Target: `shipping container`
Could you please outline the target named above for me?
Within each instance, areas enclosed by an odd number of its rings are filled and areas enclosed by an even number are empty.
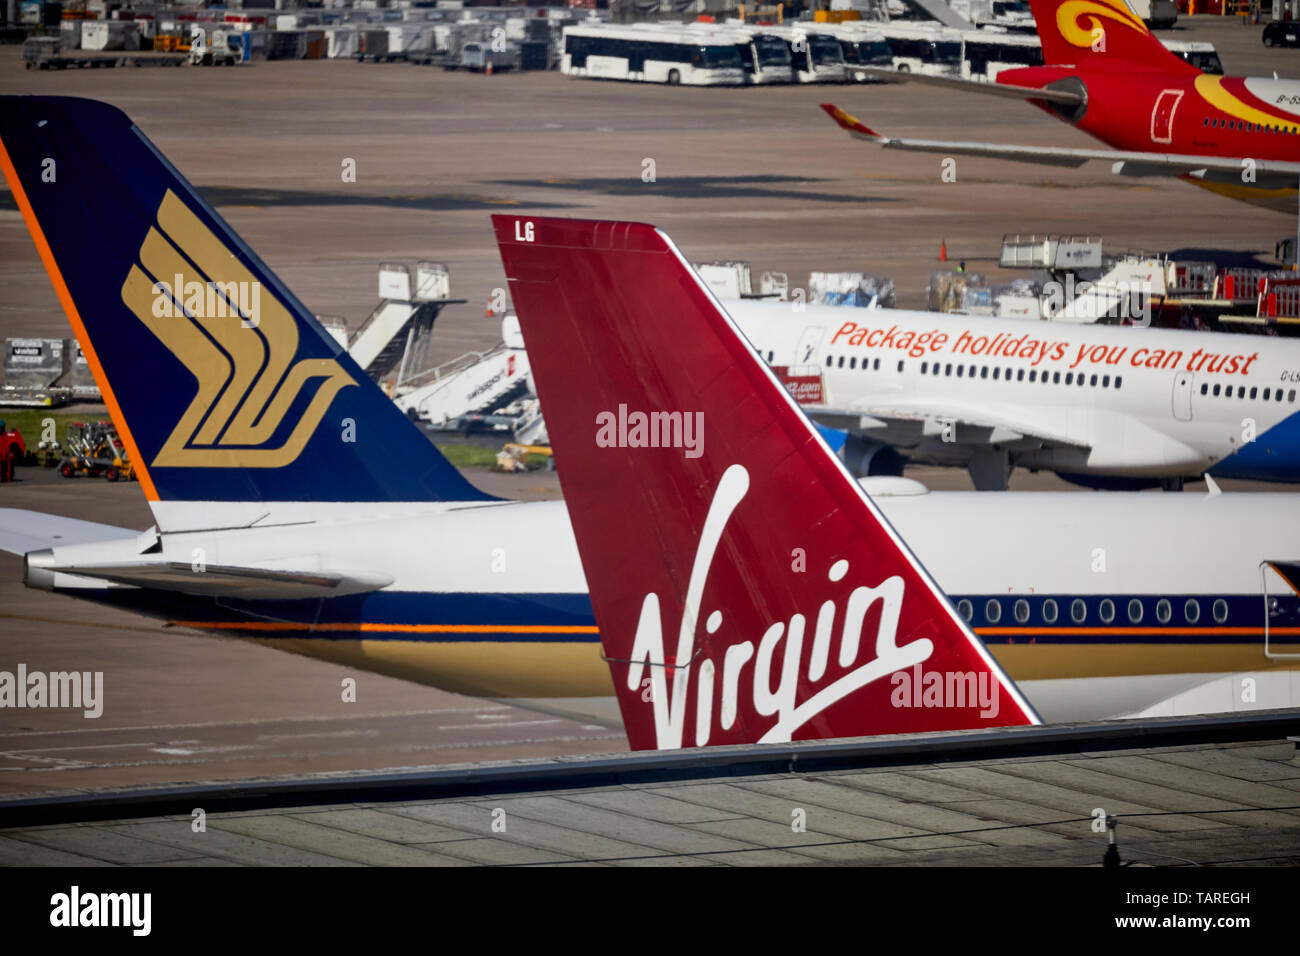
[[[360,52],[360,32],[355,26],[333,26],[325,28],[326,46],[326,56],[331,59],[355,57]]]
[[[134,22],[106,20],[81,21],[81,48],[89,51],[110,50],[136,50],[140,48],[139,35]]]

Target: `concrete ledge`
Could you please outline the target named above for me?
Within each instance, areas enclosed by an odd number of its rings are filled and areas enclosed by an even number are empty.
[[[362,802],[405,801],[695,779],[851,769],[1063,754],[1285,738],[1300,732],[1300,711],[1258,711],[1249,713],[1072,724],[755,745],[556,758],[544,761],[461,764],[430,770],[313,775],[70,794],[0,801],[0,829],[73,822],[188,814],[198,805],[210,813]]]

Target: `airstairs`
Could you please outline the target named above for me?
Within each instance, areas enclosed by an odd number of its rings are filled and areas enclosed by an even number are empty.
[[[379,272],[379,303],[348,345],[349,354],[370,377],[378,382],[396,374],[397,385],[401,385],[412,369],[422,369],[426,366],[429,341],[435,319],[445,305],[467,301],[450,297],[450,281],[447,266],[422,260],[417,263],[414,278],[406,264],[382,263]]]
[[[486,352],[472,352],[402,381],[394,390],[395,403],[412,419],[425,422],[436,428],[463,429],[504,406],[532,393],[529,363],[516,316],[508,315],[503,318],[503,343]],[[510,416],[498,416],[502,422],[488,421],[489,425],[510,426]]]

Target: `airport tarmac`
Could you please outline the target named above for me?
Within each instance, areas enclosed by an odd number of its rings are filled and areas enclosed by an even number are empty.
[[[1073,172],[962,158],[955,184],[939,180],[939,159],[887,153],[848,139],[816,107],[831,100],[890,134],[1086,146],[1093,141],[1025,104],[908,86],[694,89],[570,80],[555,73],[480,76],[407,65],[346,62],[259,62],[236,69],[25,72],[16,47],[0,47],[0,92],[91,95],[125,110],[309,307],[357,326],[375,305],[378,263],[430,259],[451,266],[453,294],[470,300],[440,316],[432,344],[435,363],[498,341],[499,321],[483,317],[483,306],[504,280],[487,216],[501,210],[648,220],[665,228],[691,260],[741,259],[804,283],[809,270],[863,270],[894,277],[901,306],[919,306],[941,242],[971,270],[1011,278],[994,268],[1002,233],[1101,234],[1110,250],[1219,250],[1266,259],[1296,221],[1172,182],[1118,180],[1101,163]],[[109,705],[98,721],[59,711],[0,711],[0,795],[327,770],[370,769],[625,750],[622,732],[463,697],[179,629],[21,587],[21,561],[0,554],[0,667],[105,670]],[[0,191],[0,335],[68,335],[68,327],[14,203]],[[145,529],[152,521],[137,485],[65,479],[24,468],[17,483],[0,487],[0,504]],[[1257,29],[1197,17],[1173,36],[1214,41],[1228,71],[1300,76],[1300,51],[1263,49]],[[501,476],[477,470],[469,478],[495,494],[551,498],[559,493],[554,473]],[[923,469],[913,474],[934,489],[970,486],[963,472]],[[1017,472],[1012,488],[1064,487],[1055,477]],[[340,680],[358,678],[358,702],[341,703]],[[356,159],[357,182],[340,180],[343,160]]]

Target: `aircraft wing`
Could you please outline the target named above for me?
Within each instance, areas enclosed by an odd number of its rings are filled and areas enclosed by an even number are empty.
[[[1133,465],[1134,449],[1141,449],[1144,460],[1154,454],[1171,464],[1182,463],[1195,467],[1201,456],[1192,448],[1130,415],[1107,410],[1085,408],[1042,410],[1017,405],[982,404],[975,408],[956,404],[921,403],[909,400],[895,403],[864,403],[861,407],[803,406],[807,413],[818,420],[902,448],[914,446],[924,439],[950,441],[959,446],[1023,443],[1087,449],[1090,462],[1099,467],[1125,467]]]
[[[138,537],[139,531],[22,509],[0,508],[0,550],[19,555],[52,547]]]
[[[838,425],[874,438],[888,439],[873,433],[891,430],[910,432],[917,437],[942,437],[946,428],[953,427],[955,440],[961,444],[999,444],[1028,438],[1050,444],[1088,447],[1093,443],[1090,430],[1080,424],[1074,427],[1067,421],[1052,421],[1046,416],[1032,416],[1023,408],[1014,409],[983,405],[976,409],[958,404],[926,403],[905,401],[891,404],[873,403],[850,407],[811,405],[803,407],[814,418],[833,421]]]
[[[1083,94],[1068,90],[1032,87],[996,82],[982,82],[958,77],[929,75],[898,71],[891,68],[864,66],[849,66],[850,73],[867,75],[873,78],[896,83],[908,82],[1016,99],[1039,100],[1067,105],[1080,105],[1086,100]]]
[[[1300,163],[1227,156],[1214,156],[1063,147],[1049,147],[1009,144],[892,138],[876,132],[851,115],[831,104],[822,104],[822,108],[850,135],[876,144],[884,148],[955,155],[979,156],[1054,166],[1077,167],[1091,161],[1110,161],[1114,174],[1140,177],[1155,176],[1187,176],[1198,179],[1240,181],[1247,160],[1253,164],[1254,186],[1293,185],[1300,176]]]

